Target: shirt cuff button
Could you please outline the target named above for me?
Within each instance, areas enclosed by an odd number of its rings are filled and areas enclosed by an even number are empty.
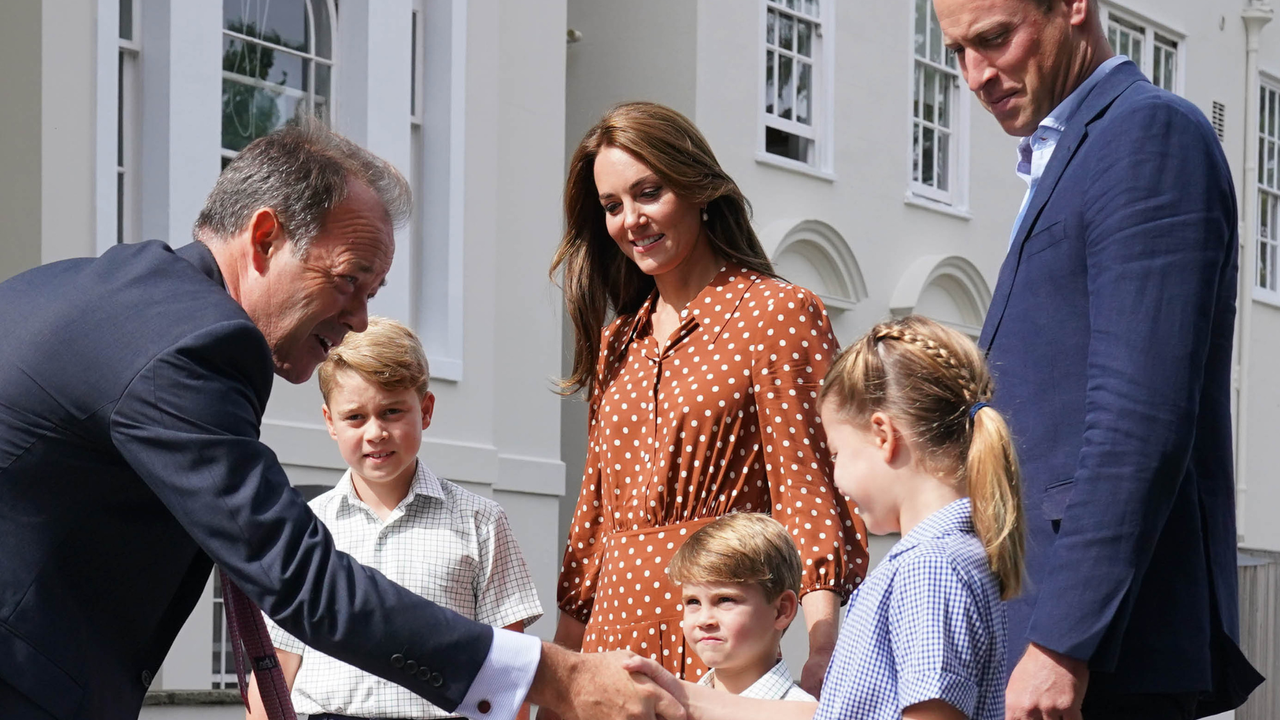
[[[484,714],[488,714],[492,708],[491,703],[487,700],[482,700],[477,703],[477,709],[480,713]]]

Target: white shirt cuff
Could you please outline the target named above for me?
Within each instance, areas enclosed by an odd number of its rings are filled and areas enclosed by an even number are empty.
[[[468,692],[454,712],[476,720],[514,720],[530,688],[540,660],[542,641],[536,636],[495,628],[492,645],[486,659],[469,688]]]

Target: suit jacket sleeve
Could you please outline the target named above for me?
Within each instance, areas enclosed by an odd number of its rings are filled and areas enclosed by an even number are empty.
[[[1071,497],[1063,515],[1058,537],[1040,576],[1039,597],[1027,632],[1030,641],[1080,659],[1093,659],[1095,669],[1109,669],[1115,658],[1093,658],[1105,633],[1123,632],[1134,598],[1189,462],[1219,283],[1236,276],[1223,270],[1234,258],[1235,197],[1216,142],[1204,120],[1180,105],[1154,96],[1117,117],[1095,125],[1081,153],[1092,151],[1092,167],[1085,192],[1084,219],[1090,318],[1084,436]]]
[[[203,549],[281,627],[311,647],[408,688],[450,712],[459,705],[486,658],[494,631],[421,598],[336,550],[330,535],[290,484],[271,450],[258,441],[259,426],[271,383],[271,357],[259,331],[248,320],[221,323],[186,338],[156,356],[133,380],[111,414],[111,437],[117,449]],[[391,662],[394,655],[407,662]]]

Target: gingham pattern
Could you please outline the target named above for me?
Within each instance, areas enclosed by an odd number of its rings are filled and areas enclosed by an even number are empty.
[[[983,546],[974,534],[968,498],[953,502],[925,519],[896,544],[884,561],[872,571],[851,598],[835,654],[829,667],[815,720],[854,718],[869,720],[898,720],[906,707],[932,699],[944,700],[974,720],[1004,720],[1004,662],[1007,640],[1007,620],[996,577],[991,573]]]
[[[420,461],[409,493],[384,523],[353,491],[349,470],[335,488],[312,500],[310,506],[333,535],[337,548],[415,593],[477,621],[497,627],[523,622],[526,627],[543,614],[532,579],[500,505],[438,478]],[[407,689],[357,669],[305,646],[267,619],[272,639],[278,649],[304,655],[291,697],[299,714],[331,713],[370,718],[438,718],[453,717]]]
[[[816,702],[815,698],[800,688],[794,681],[785,662],[780,659],[771,669],[750,686],[740,693],[741,697],[771,700],[803,701]],[[699,680],[698,685],[712,686],[715,672],[713,668]]]

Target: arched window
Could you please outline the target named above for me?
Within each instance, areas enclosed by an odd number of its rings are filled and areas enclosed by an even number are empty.
[[[919,259],[908,268],[898,283],[891,301],[891,312],[898,317],[914,314],[923,315],[948,325],[975,338],[980,334],[985,315],[991,299],[991,292],[983,276],[971,262],[959,256],[928,256]]]
[[[255,139],[267,134],[301,113],[309,113],[327,121],[331,114],[334,54],[333,50],[335,11],[333,0],[223,0],[222,145],[223,164]]]
[[[859,265],[844,238],[829,224],[815,220],[806,220],[798,223],[786,222],[790,227],[783,234],[772,254],[776,272],[788,281],[814,291],[821,297],[829,311],[836,312],[850,309],[868,296]]]

